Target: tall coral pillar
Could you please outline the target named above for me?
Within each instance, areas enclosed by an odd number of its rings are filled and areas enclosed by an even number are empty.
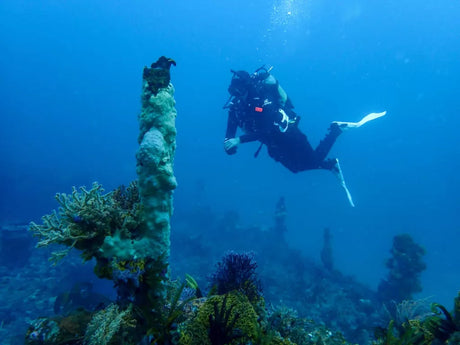
[[[147,251],[152,258],[162,258],[167,261],[170,251],[170,219],[173,210],[172,199],[173,190],[177,187],[177,183],[173,171],[173,164],[176,145],[176,131],[175,124],[176,114],[174,95],[174,87],[170,82],[169,73],[170,65],[176,63],[172,60],[162,57],[149,68],[144,68],[143,78],[142,105],[141,113],[138,117],[140,127],[139,142],[140,146],[136,155],[140,197],[144,213],[144,238],[149,238]]]

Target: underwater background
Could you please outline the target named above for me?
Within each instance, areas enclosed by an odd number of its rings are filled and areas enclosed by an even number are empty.
[[[426,269],[421,276],[423,290],[417,297],[427,297],[450,307],[460,287],[460,187],[459,183],[460,71],[460,1],[327,1],[323,0],[227,1],[39,1],[5,0],[0,2],[0,225],[4,228],[36,221],[57,207],[55,192],[71,193],[71,186],[88,186],[97,180],[108,192],[137,178],[135,172],[142,69],[164,54],[178,62],[171,72],[178,114],[175,172],[179,185],[174,194],[173,234],[176,227],[196,240],[212,219],[223,217],[243,228],[254,226],[263,230],[272,227],[276,202],[284,196],[287,209],[287,243],[318,263],[325,227],[332,232],[335,268],[375,290],[386,273],[385,265],[395,234],[407,233],[426,250]],[[387,110],[387,115],[339,138],[329,156],[338,156],[356,207],[351,209],[335,176],[321,170],[294,174],[270,159],[264,149],[255,160],[256,143],[242,145],[235,156],[227,156],[222,148],[228,114],[223,110],[232,69],[253,71],[265,63],[274,66],[273,72],[290,97],[301,119],[300,126],[314,145],[319,142],[331,121],[357,121],[365,114]],[[2,248],[2,274],[27,277]],[[90,269],[75,267],[75,281],[95,281]],[[172,251],[193,252],[186,240]],[[256,253],[260,258],[271,253]],[[210,271],[216,262],[208,262]]]

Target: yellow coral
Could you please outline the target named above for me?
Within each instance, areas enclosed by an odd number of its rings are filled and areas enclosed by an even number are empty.
[[[129,272],[134,273],[140,271],[144,271],[145,269],[145,259],[121,260],[116,260],[116,257],[113,263],[113,268],[122,271],[128,270]]]
[[[229,320],[236,319],[233,329],[237,330],[241,333],[242,337],[234,340],[229,344],[239,344],[242,338],[249,341],[256,339],[257,330],[258,326],[257,321],[258,317],[253,307],[245,295],[235,291],[224,295],[218,295],[210,297],[200,308],[196,317],[188,322],[181,330],[180,345],[210,345],[211,343],[208,334],[210,327],[210,317],[216,317],[214,309],[221,310],[226,295],[226,306],[227,310],[231,309]]]

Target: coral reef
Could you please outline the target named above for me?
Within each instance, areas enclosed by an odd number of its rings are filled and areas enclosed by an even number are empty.
[[[21,263],[21,266],[4,265],[0,261],[0,337],[2,345],[19,345],[24,344],[24,337],[30,324],[33,324],[35,320],[45,315],[52,316],[56,314],[65,316],[82,307],[90,311],[107,304],[114,294],[110,286],[110,282],[97,279],[89,284],[88,280],[95,278],[93,272],[94,262],[83,263],[76,250],[72,251],[56,265],[50,265],[48,259],[53,248],[32,248],[36,241],[27,229],[28,225],[16,230],[18,236],[31,239],[32,249],[28,246],[17,248],[16,256],[24,255],[28,258],[27,262]]]
[[[257,273],[263,287],[263,298],[267,304],[277,305],[281,303],[290,308],[297,310],[301,318],[312,319],[317,323],[326,325],[330,329],[341,331],[349,341],[368,345],[375,327],[387,325],[380,303],[377,299],[373,290],[357,282],[354,278],[346,276],[335,270],[330,271],[290,246],[286,241],[280,241],[274,230],[253,226],[242,226],[238,221],[237,215],[232,215],[232,229],[230,230],[222,219],[229,219],[225,214],[220,218],[207,209],[203,210],[199,209],[196,214],[206,213],[207,223],[198,222],[195,215],[189,210],[190,216],[182,214],[176,215],[176,221],[172,235],[172,250],[171,265],[174,275],[182,276],[189,272],[202,287],[207,285],[209,262],[222,262],[222,254],[230,250],[236,253],[254,253],[254,260],[257,259]],[[258,315],[264,315],[256,303],[254,307]],[[190,227],[194,229],[193,236],[190,232]]]
[[[378,289],[380,299],[384,302],[396,301],[397,303],[406,300],[412,299],[413,294],[422,291],[420,279],[421,272],[426,269],[426,264],[422,261],[425,254],[425,250],[413,240],[411,236],[407,234],[403,234],[394,237],[391,252],[392,256],[386,261],[386,266],[389,270],[388,276],[380,282]]]
[[[369,332],[383,319],[375,307],[388,300],[408,297],[420,290],[419,274],[426,267],[421,259],[425,251],[407,235],[396,236],[393,244],[392,257],[387,264],[391,274],[381,285],[379,301],[375,292],[334,269],[330,231],[325,228],[323,249],[321,253],[322,265],[318,265],[290,247],[284,239],[287,213],[284,197],[277,202],[273,228],[266,232],[255,226],[247,228],[239,226],[237,213],[231,212],[220,222],[207,211],[206,220],[193,227],[194,235],[190,237],[191,223],[182,220],[187,228],[187,237],[176,243],[186,244],[179,248],[188,268],[196,279],[184,271],[185,281],[171,279],[170,264],[170,236],[173,194],[177,184],[173,171],[176,142],[174,89],[170,81],[170,67],[176,63],[171,59],[163,57],[143,71],[142,109],[139,115],[139,149],[136,155],[138,181],[109,193],[104,193],[102,186],[96,183],[90,188],[73,189],[72,194],[58,194],[59,210],[43,218],[43,225],[32,223],[30,228],[38,238],[38,246],[62,245],[66,248],[53,254],[54,261],[64,258],[73,247],[79,250],[84,260],[94,259],[96,276],[114,281],[116,301],[99,303],[97,298],[86,300],[86,286],[77,286],[68,293],[55,293],[54,311],[60,316],[34,319],[26,335],[26,344],[77,344],[228,345],[246,344],[259,345],[329,345],[348,344],[341,332],[351,339],[365,345],[370,343]],[[459,337],[460,301],[457,297],[453,315],[440,305],[435,305],[432,312],[418,319],[408,312],[397,326],[393,320],[376,344],[426,344],[430,341],[454,343]],[[229,243],[240,252],[230,251],[218,262],[215,273],[210,276],[210,288],[206,298],[199,286],[210,262],[229,249],[222,246]],[[267,288],[262,296],[261,281],[255,269],[260,269],[262,279]],[[254,252],[265,253],[256,264]],[[403,318],[403,309],[411,304],[401,304],[399,312]],[[189,265],[197,257],[201,264]],[[273,307],[271,303],[278,305],[282,299],[281,307]]]
[[[60,205],[57,211],[42,217],[43,224],[39,225],[31,221],[30,229],[38,239],[37,247],[44,247],[54,244],[64,245],[66,248],[52,253],[51,260],[56,262],[66,256],[70,249],[75,248],[82,251],[82,256],[86,261],[94,258],[101,260],[112,257],[113,252],[101,250],[106,239],[112,236],[124,236],[130,238],[138,236],[141,218],[139,202],[133,204],[132,199],[137,192],[137,184],[133,182],[123,196],[118,192],[104,193],[104,189],[99,183],[95,182],[89,191],[83,186],[78,190],[74,187],[71,194],[60,193],[56,194],[56,199]]]
[[[177,344],[180,335],[178,331],[178,325],[182,323],[187,319],[186,310],[186,306],[195,299],[195,295],[184,293],[186,285],[186,283],[181,283],[177,281],[168,281],[166,285],[166,297],[163,304],[159,306],[159,308],[155,310],[155,313],[150,313],[150,318],[147,318],[150,327],[147,331],[146,334],[154,339],[155,343],[160,344]]]
[[[54,302],[53,309],[55,314],[69,315],[72,312],[80,308],[83,308],[87,310],[96,310],[110,304],[110,299],[104,295],[94,292],[92,284],[88,282],[76,282],[70,289],[58,294]]]
[[[91,317],[91,313],[84,310],[79,310],[65,317],[47,318],[38,318],[32,322],[25,336],[25,344],[30,345],[39,345],[43,344],[56,345],[63,344],[74,345],[82,344],[82,340],[84,336],[87,325]]]
[[[284,197],[280,197],[277,203],[276,204],[275,213],[274,217],[275,223],[273,227],[273,231],[276,237],[280,240],[284,241],[284,235],[287,231],[286,218],[287,220],[287,210]]]
[[[321,260],[323,265],[326,270],[331,271],[334,269],[334,266],[332,250],[332,236],[330,232],[330,229],[326,228],[323,231],[323,247],[320,254]]]
[[[87,326],[85,334],[85,344],[90,345],[96,345],[119,344],[123,343],[122,339],[124,335],[123,333],[123,329],[130,328],[134,328],[136,325],[136,321],[132,315],[132,304],[125,310],[121,311],[118,305],[114,304],[110,304],[108,307],[94,314]]]
[[[257,289],[257,298],[253,298],[254,290],[245,288],[249,285],[253,287],[258,286],[259,280],[255,271],[256,265],[252,254],[228,252],[217,266],[214,274],[210,276],[212,286],[209,298],[197,299],[198,304],[192,303],[193,307],[185,307],[196,311],[188,314],[187,320],[179,326],[180,339],[179,345],[208,344],[213,345],[236,344],[285,345],[348,344],[340,333],[328,330],[325,326],[321,326],[310,320],[299,318],[296,312],[291,309],[281,307],[277,308],[267,308],[264,300],[261,296],[261,289]]]
[[[130,341],[138,342],[147,334],[156,334],[155,326],[162,327],[161,335],[168,331],[172,325],[169,321],[177,318],[160,312],[167,302],[168,269],[170,250],[170,219],[172,212],[172,193],[177,184],[173,172],[173,163],[176,143],[174,87],[170,83],[169,67],[176,64],[172,59],[162,57],[149,68],[144,69],[142,109],[138,118],[140,130],[139,149],[136,155],[137,163],[138,182],[133,183],[127,188],[121,187],[114,192],[104,194],[101,184],[94,183],[90,191],[83,187],[78,190],[74,187],[71,195],[57,194],[56,198],[60,205],[58,211],[43,217],[43,225],[31,223],[30,229],[39,240],[38,247],[46,247],[53,244],[64,245],[65,249],[52,254],[55,262],[67,255],[71,248],[79,249],[84,260],[96,259],[94,271],[98,277],[113,280],[117,291],[117,303],[96,314],[94,322],[89,324],[85,341],[90,344],[101,343],[101,335],[108,344],[124,323],[130,326],[135,323],[126,321],[131,317],[131,308],[135,308],[137,325],[130,333]]]
[[[28,264],[30,256],[34,243],[33,239],[25,232],[27,225],[15,224],[1,226],[0,231],[0,265],[6,266],[12,269],[18,269]]]
[[[71,345],[73,344],[102,345],[126,343],[126,338],[130,334],[125,330],[135,328],[136,324],[136,320],[132,318],[132,305],[125,310],[120,310],[116,304],[111,304],[104,309],[94,313],[81,309],[75,311],[64,317],[46,318],[38,318],[31,323],[25,337],[25,343],[29,345],[35,345],[44,344],[53,345],[66,344]]]
[[[237,253],[233,251],[229,251],[224,256],[221,261],[217,263],[216,272],[211,277],[211,285],[216,287],[217,293],[218,294],[222,295],[232,291],[238,291],[246,295],[252,303],[259,300],[262,292],[261,284],[256,274],[257,263],[254,260],[254,253]]]
[[[103,194],[103,187],[95,182],[90,190],[81,187],[79,191],[74,187],[71,195],[61,193],[55,196],[60,205],[58,212],[43,217],[43,225],[31,224],[31,229],[39,239],[38,247],[59,244],[67,246],[66,250],[53,254],[57,260],[67,253],[69,249],[74,247],[82,251],[85,259],[95,258],[101,261],[115,259],[119,261],[149,258],[169,257],[169,238],[170,228],[169,221],[172,211],[172,190],[177,186],[172,167],[175,148],[175,102],[173,97],[174,87],[170,84],[157,90],[155,96],[150,90],[148,80],[144,80],[142,110],[139,116],[141,134],[139,138],[140,146],[137,155],[137,170],[139,178],[138,184],[133,184],[127,189],[122,188],[113,193]],[[101,268],[99,270],[104,277],[111,278],[110,270]],[[161,70],[162,63],[156,63],[155,71]]]
[[[106,235],[110,235],[111,229],[111,225],[115,217],[114,210],[114,203],[110,194],[102,194],[103,190],[102,186],[95,182],[89,191],[83,187],[80,188],[80,192],[74,187],[71,194],[60,193],[56,194],[56,199],[60,205],[58,210],[49,215],[42,217],[43,225],[39,225],[33,222],[31,224],[30,229],[39,240],[37,246],[44,247],[53,244],[58,244],[67,246],[67,250],[52,253],[55,261],[62,258],[71,248],[75,247],[85,250],[88,258],[91,258],[102,242]]]
[[[156,62],[152,63],[150,68],[144,67],[143,74],[143,79],[145,82],[145,88],[151,93],[156,96],[159,90],[167,87],[170,83],[170,66],[172,65],[176,66],[176,62],[172,59],[161,56]]]
[[[418,299],[416,300],[405,300],[401,302],[396,304],[393,308],[387,309],[390,317],[389,321],[393,320],[395,327],[401,328],[403,324],[408,322],[410,320],[422,320],[428,317],[433,315],[431,308],[431,303],[428,302],[428,299]]]
[[[281,305],[269,311],[268,322],[269,327],[285,339],[288,339],[297,345],[330,344],[346,344],[346,341],[341,333],[332,331],[323,326],[317,324],[311,320],[299,317],[297,311]]]
[[[319,344],[328,345],[344,345],[348,344],[342,335],[310,320],[299,318],[294,310],[283,307],[269,308],[268,314],[259,314],[245,295],[237,291],[233,291],[224,295],[215,295],[203,300],[197,307],[195,313],[188,317],[186,321],[179,326],[180,340],[179,345],[206,345],[243,344],[266,345],[315,345]]]
[[[459,344],[460,336],[460,291],[454,302],[454,310],[451,315],[444,306],[434,303],[431,306],[432,313],[428,313],[416,318],[408,320],[397,326],[395,320],[391,320],[387,329],[380,329],[377,335],[378,339],[372,343],[378,345],[419,345],[446,344],[450,345]]]
[[[208,345],[239,344],[246,343],[255,338],[257,326],[257,315],[253,307],[245,295],[236,291],[223,295],[218,295],[208,298],[198,310],[196,317],[192,318],[181,327],[181,335],[179,344],[184,345]]]
[[[144,68],[144,74],[142,104],[142,109],[138,118],[140,129],[139,141],[140,145],[136,155],[137,161],[137,171],[139,182],[139,192],[144,212],[145,232],[142,238],[146,241],[142,246],[143,250],[136,253],[136,257],[152,257],[157,258],[163,256],[166,261],[169,257],[170,239],[170,218],[173,210],[172,201],[172,193],[177,185],[173,172],[173,163],[176,145],[175,141],[176,133],[175,123],[176,113],[174,96],[174,88],[170,82],[162,84],[155,94],[151,89],[151,80],[145,77],[161,71],[169,75],[169,68],[173,60],[162,57],[150,69]],[[168,63],[164,63],[165,58]]]

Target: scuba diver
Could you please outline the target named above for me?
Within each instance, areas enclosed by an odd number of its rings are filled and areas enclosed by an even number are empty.
[[[228,109],[228,119],[224,147],[227,154],[231,155],[235,154],[240,144],[259,140],[261,144],[255,154],[256,158],[263,145],[267,146],[268,153],[275,161],[279,162],[295,174],[301,171],[316,169],[323,169],[331,171],[339,180],[346,193],[351,206],[355,206],[345,183],[338,158],[326,158],[337,138],[341,133],[351,128],[356,128],[371,120],[384,116],[387,112],[367,114],[360,122],[332,122],[326,135],[315,149],[311,145],[306,136],[298,127],[300,117],[295,113],[293,104],[282,87],[271,73],[272,67],[263,66],[250,75],[247,71],[237,71],[231,70],[232,78],[228,89],[230,96],[223,109]],[[238,128],[244,131],[242,135],[236,136]]]

